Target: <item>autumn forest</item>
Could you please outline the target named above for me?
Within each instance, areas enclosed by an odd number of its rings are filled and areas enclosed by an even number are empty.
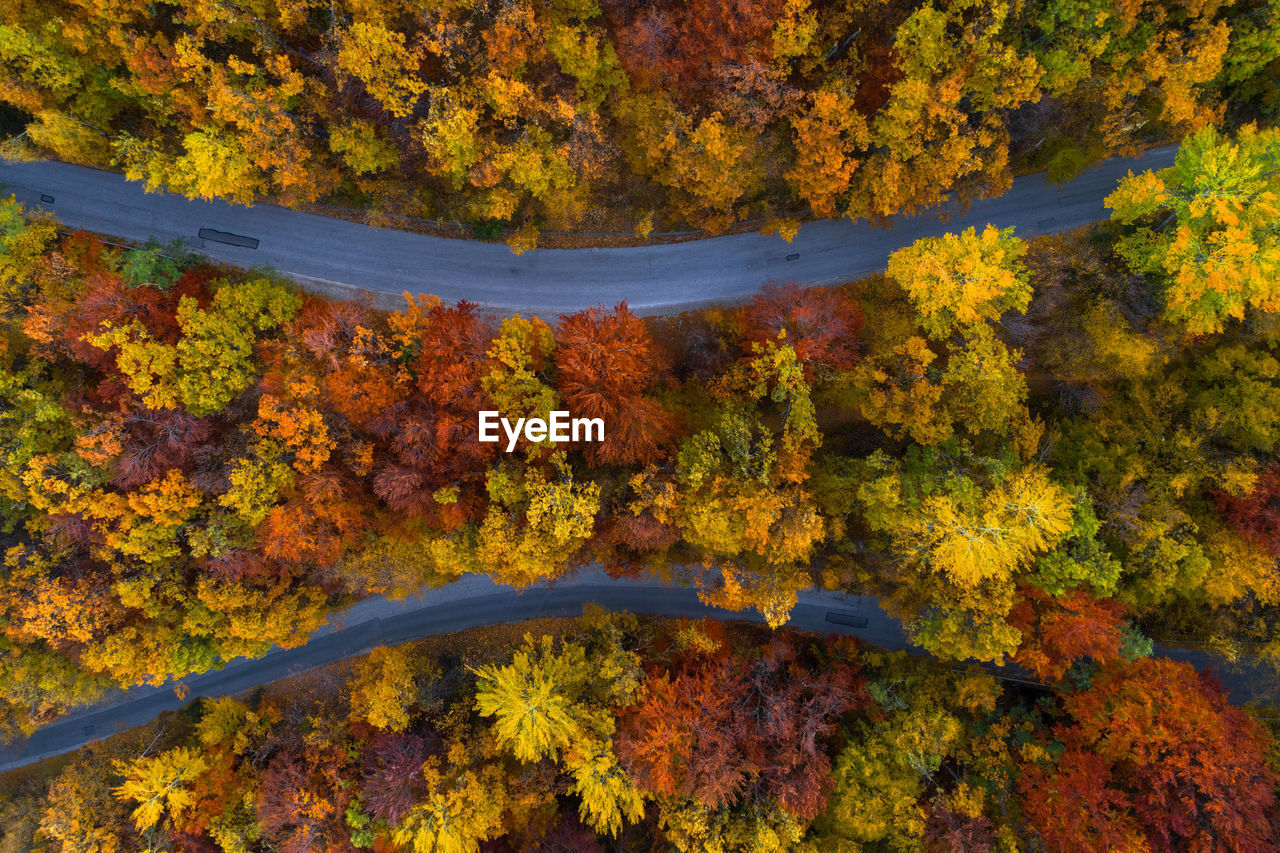
[[[0,738],[14,744],[78,708],[303,644],[334,612],[380,595],[396,601],[478,575],[521,590],[592,570],[691,587],[725,622],[601,610],[390,645],[235,697],[197,699],[143,726],[0,777],[0,853],[306,853],[310,851],[799,853],[1280,851],[1280,30],[1276,4],[1131,0],[599,0],[13,1],[0,7],[0,156],[112,168],[156,191],[327,212],[370,224],[444,223],[526,253],[558,234],[765,231],[787,240],[809,218],[870,220],[1003,193],[1023,173],[1061,182],[1105,158],[1176,144],[1172,167],[1129,174],[1105,195],[1105,220],[1039,237],[1000,227],[940,229],[892,253],[883,272],[827,288],[773,281],[743,303],[642,318],[622,302],[537,318],[406,294],[399,310],[321,295],[274,271],[220,265],[179,244],[120,245],[0,194]],[[902,625],[911,653],[786,625],[811,590],[871,597]],[[564,410],[605,423],[604,440],[481,442],[477,413],[539,419]]]
[[[74,163],[122,169],[129,177],[191,196],[352,206],[374,219],[403,216],[462,222],[481,236],[504,235],[515,248],[531,248],[542,231],[721,230],[740,220],[771,219],[783,230],[805,215],[882,218],[956,197],[1000,194],[1015,173],[1046,169],[1059,180],[1097,159],[1180,137],[1209,123],[1271,119],[1280,105],[1273,62],[1280,51],[1272,5],[1260,0],[1177,2],[1173,0],[866,0],[346,0],[202,0],[180,3],[84,0],[9,0],[0,17],[0,101],[11,106],[9,154],[35,151]]]

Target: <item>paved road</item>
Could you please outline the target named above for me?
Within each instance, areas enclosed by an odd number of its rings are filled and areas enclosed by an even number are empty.
[[[494,624],[511,623],[542,617],[580,616],[584,604],[595,603],[610,610],[666,616],[760,621],[753,614],[708,607],[700,602],[694,589],[667,584],[652,578],[613,579],[597,570],[583,570],[573,576],[521,592],[495,584],[485,576],[469,575],[450,585],[399,602],[374,597],[337,614],[304,645],[292,650],[275,649],[264,657],[234,659],[221,670],[181,679],[191,694],[181,701],[171,687],[131,689],[100,705],[77,712],[41,729],[26,741],[0,747],[0,772],[79,748],[89,742],[150,721],[164,711],[175,710],[201,696],[236,695],[264,684],[364,653],[380,645],[392,644]],[[819,591],[803,592],[788,624],[798,630],[854,636],[883,648],[910,649],[903,625],[883,612],[875,598]],[[1225,681],[1236,703],[1255,699],[1277,704],[1276,675],[1263,669],[1227,673]],[[1200,669],[1220,666],[1205,653],[1161,648],[1158,653],[1192,662]]]
[[[448,239],[364,226],[263,204],[247,208],[226,203],[193,201],[172,194],[151,194],[113,173],[52,162],[0,164],[0,185],[27,204],[52,211],[66,226],[139,241],[184,239],[196,252],[243,267],[269,266],[319,290],[340,294],[349,286],[393,295],[382,304],[397,305],[401,292],[432,293],[448,301],[467,299],[503,312],[519,311],[549,316],[599,303],[611,306],[625,299],[638,314],[653,314],[745,299],[770,280],[823,284],[845,281],[884,269],[888,253],[921,237],[975,225],[1015,226],[1023,236],[1068,230],[1106,217],[1102,201],[1128,171],[1169,166],[1174,158],[1174,147],[1151,150],[1137,160],[1109,159],[1059,189],[1034,176],[1019,179],[1005,196],[976,203],[944,224],[936,213],[897,219],[890,230],[840,219],[806,223],[792,242],[750,233],[665,245],[616,249],[536,250],[517,257],[503,244]]]
[[[180,701],[171,687],[132,689],[100,706],[81,711],[40,729],[27,741],[0,747],[0,772],[78,748],[88,742],[149,721],[165,710],[174,710],[200,696],[234,695],[258,686],[369,651],[379,645],[392,644],[494,624],[517,622],[533,618],[579,616],[585,603],[593,602],[611,610],[675,617],[704,617],[759,621],[753,614],[722,610],[701,604],[693,588],[669,585],[652,578],[614,579],[597,570],[584,570],[557,582],[539,585],[521,592],[494,583],[485,576],[469,575],[445,587],[396,602],[377,596],[333,616],[304,646],[290,650],[274,649],[262,658],[242,658],[231,661],[221,670],[182,679],[191,696]],[[901,624],[884,613],[875,600],[814,591],[803,594],[789,624],[803,630],[851,634],[886,648],[902,649],[909,646]],[[827,613],[836,613],[850,625],[826,622]]]

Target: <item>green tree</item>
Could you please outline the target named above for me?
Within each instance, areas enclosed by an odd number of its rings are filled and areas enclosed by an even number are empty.
[[[0,199],[0,309],[7,313],[13,311],[23,304],[31,292],[45,251],[57,239],[56,225],[50,217],[29,215],[12,195],[5,199]]]
[[[1247,308],[1273,313],[1280,309],[1280,233],[1275,224],[1280,217],[1280,130],[1262,130],[1249,126],[1242,128],[1233,142],[1210,127],[1184,139],[1173,166],[1157,173],[1149,172],[1128,176],[1106,200],[1114,221],[1136,226],[1116,247],[1134,269],[1154,276],[1164,288],[1165,315],[1194,334],[1221,332],[1229,319],[1243,320]]]
[[[1001,661],[1016,650],[1021,635],[1004,620],[1015,603],[1016,576],[1030,566],[1035,557],[1054,548],[1071,527],[1072,500],[1068,492],[1051,480],[1046,469],[1007,457],[991,459],[977,456],[954,440],[935,448],[911,448],[901,463],[879,450],[866,461],[868,478],[858,493],[868,527],[884,536],[891,557],[903,571],[885,605],[905,618],[915,642],[940,656]]]

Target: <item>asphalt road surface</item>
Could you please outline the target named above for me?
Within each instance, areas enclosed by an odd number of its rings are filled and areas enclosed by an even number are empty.
[[[181,679],[191,695],[181,701],[171,686],[134,688],[91,708],[81,710],[39,730],[24,742],[0,746],[0,772],[75,749],[87,743],[147,722],[165,710],[175,710],[200,696],[236,695],[261,685],[370,651],[375,647],[484,626],[539,618],[580,616],[584,605],[592,602],[609,610],[677,617],[704,617],[758,621],[754,614],[714,609],[699,602],[696,589],[666,584],[651,578],[613,579],[599,570],[587,569],[556,582],[538,585],[522,592],[495,584],[485,576],[469,575],[445,587],[426,591],[422,597],[391,601],[377,596],[335,615],[305,645],[289,650],[274,649],[263,658],[240,658],[229,662],[223,669]],[[802,630],[855,635],[879,646],[900,649],[909,646],[901,624],[884,613],[875,600],[815,591],[803,593],[789,624]]]
[[[0,747],[0,772],[74,750],[88,743],[149,721],[165,711],[176,710],[200,696],[238,695],[261,685],[368,652],[375,647],[496,624],[513,623],[535,618],[578,616],[586,603],[595,603],[609,610],[665,616],[760,621],[753,613],[721,610],[700,603],[695,589],[667,584],[652,578],[614,579],[597,570],[586,569],[556,582],[538,585],[522,592],[495,584],[485,576],[468,575],[451,585],[395,602],[377,596],[335,615],[305,645],[289,650],[274,649],[262,658],[241,658],[228,662],[224,669],[180,679],[191,694],[180,700],[172,686],[133,688],[91,708],[81,710],[35,732],[29,739]],[[803,592],[788,624],[797,630],[854,636],[885,649],[911,649],[903,625],[882,611],[876,599],[814,590]],[[1255,699],[1274,706],[1277,702],[1276,674],[1262,667],[1229,671],[1223,679],[1236,703]],[[1156,653],[1192,662],[1199,668],[1221,669],[1223,665],[1201,652],[1161,648]]]
[[[1003,196],[978,202],[944,222],[937,212],[897,218],[889,229],[842,219],[806,223],[792,243],[751,232],[674,244],[618,249],[536,250],[517,256],[503,244],[450,239],[370,227],[264,204],[247,207],[221,202],[201,202],[170,194],[151,194],[115,173],[45,161],[0,165],[0,186],[25,204],[51,211],[65,226],[142,242],[153,236],[164,242],[179,239],[209,258],[245,267],[268,266],[317,290],[340,295],[349,287],[391,294],[379,302],[395,304],[403,292],[434,294],[449,302],[466,299],[505,313],[516,311],[550,316],[597,304],[611,306],[624,299],[638,314],[655,314],[744,300],[768,281],[833,284],[883,270],[890,252],[920,238],[974,226],[1014,226],[1023,237],[1071,229],[1106,217],[1103,200],[1127,172],[1171,165],[1176,148],[1153,149],[1137,159],[1108,159],[1060,188],[1045,183],[1042,176],[1021,177]]]

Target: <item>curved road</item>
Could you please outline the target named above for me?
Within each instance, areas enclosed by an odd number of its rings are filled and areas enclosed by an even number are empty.
[[[668,584],[652,578],[612,578],[597,569],[585,569],[560,580],[520,591],[495,584],[485,576],[468,575],[450,585],[398,601],[375,597],[336,614],[302,646],[290,650],[274,649],[262,658],[241,658],[228,662],[223,669],[181,679],[191,695],[180,700],[171,686],[134,688],[43,727],[26,740],[0,747],[0,773],[76,749],[90,742],[150,721],[164,711],[176,710],[198,697],[235,695],[265,684],[367,652],[376,647],[484,626],[544,617],[580,616],[584,604],[595,603],[609,610],[662,616],[760,621],[754,613],[722,610],[702,604],[693,588]],[[880,609],[878,599],[812,590],[801,593],[787,625],[798,630],[853,636],[887,649],[911,649],[903,625]],[[1261,666],[1230,671],[1224,680],[1236,703],[1256,700],[1274,706],[1280,699],[1275,671]],[[1201,669],[1219,669],[1222,663],[1201,652],[1160,647],[1157,653],[1192,663]]]
[[[335,615],[302,646],[289,650],[274,649],[262,658],[237,658],[220,670],[181,679],[191,695],[181,701],[170,685],[161,688],[139,687],[121,693],[96,706],[76,712],[38,730],[26,741],[0,747],[0,772],[72,750],[94,740],[152,720],[163,711],[176,710],[199,696],[235,695],[264,684],[367,652],[380,645],[392,644],[494,624],[518,622],[534,618],[579,616],[585,603],[594,603],[611,610],[675,617],[699,617],[759,621],[755,614],[723,610],[702,605],[694,588],[667,584],[652,578],[613,578],[597,569],[585,569],[558,581],[536,585],[523,591],[498,585],[482,575],[468,575],[453,583],[398,602],[375,596]],[[876,600],[815,591],[803,593],[788,625],[800,630],[852,634],[889,649],[908,648],[903,626],[880,609]],[[845,623],[826,622],[829,612]]]
[[[1107,217],[1102,201],[1127,172],[1171,165],[1176,147],[1154,149],[1136,159],[1110,158],[1058,189],[1036,175],[1018,179],[1008,194],[975,203],[944,222],[936,212],[895,219],[891,230],[845,220],[821,220],[805,224],[790,245],[779,238],[746,233],[673,244],[618,249],[536,250],[516,256],[503,244],[441,238],[356,224],[264,204],[246,207],[220,202],[193,201],[173,194],[151,194],[117,174],[55,162],[0,163],[0,187],[26,204],[52,212],[65,226],[142,242],[153,235],[164,242],[182,238],[195,252],[242,267],[269,266],[311,288],[334,296],[350,295],[350,288],[372,290],[382,307],[399,307],[402,292],[434,294],[447,301],[471,300],[501,312],[539,313],[547,317],[601,303],[611,306],[625,299],[637,314],[657,314],[746,299],[768,281],[791,281],[811,285],[840,283],[882,270],[889,253],[923,236],[991,224],[1016,227],[1022,237],[1067,230]]]

